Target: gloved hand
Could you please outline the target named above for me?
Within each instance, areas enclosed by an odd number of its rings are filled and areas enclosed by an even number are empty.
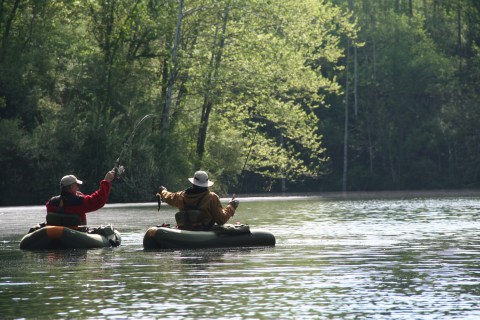
[[[234,209],[238,209],[237,208],[239,204],[239,201],[237,200],[232,200],[227,204],[231,205]]]

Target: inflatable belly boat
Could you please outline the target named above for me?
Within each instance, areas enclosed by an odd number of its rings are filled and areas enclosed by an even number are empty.
[[[232,247],[275,246],[276,239],[273,234],[267,231],[251,229],[246,225],[225,225],[223,226],[215,226],[209,231],[190,231],[174,228],[162,226],[150,227],[144,235],[143,243],[144,249],[188,249],[209,248]]]
[[[84,249],[108,247],[115,247],[120,245],[121,241],[120,233],[111,226],[100,227],[96,228],[88,227],[81,227],[74,229],[63,226],[56,226],[44,225],[39,227],[30,229],[32,230],[22,238],[20,244],[20,249],[28,249],[32,250],[41,249]]]

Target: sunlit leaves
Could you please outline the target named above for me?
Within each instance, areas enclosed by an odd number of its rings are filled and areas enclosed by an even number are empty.
[[[348,22],[348,17],[339,9],[318,1],[269,3],[245,1],[241,11],[228,26],[227,45],[224,49],[221,76],[216,87],[223,98],[223,107],[218,111],[228,115],[228,119],[244,124],[238,129],[248,131],[248,126],[261,124],[264,128],[260,130],[262,142],[255,147],[250,170],[276,177],[280,176],[293,178],[300,175],[319,175],[324,150],[321,145],[321,138],[317,132],[317,119],[312,109],[324,104],[324,92],[339,92],[340,87],[335,78],[329,79],[321,74],[321,64],[311,62],[323,60],[336,64],[343,53],[338,46],[342,33],[354,36],[354,26]],[[230,108],[234,106],[234,112],[225,111],[225,100]],[[215,144],[213,138],[210,143]]]
[[[208,0],[185,0],[177,59],[173,62],[172,49],[177,22],[178,1],[116,0],[87,0],[82,1],[21,1],[10,28],[6,30],[8,15],[1,15],[2,46],[1,55],[0,112],[12,119],[8,127],[15,138],[31,137],[31,142],[22,145],[22,158],[44,160],[47,147],[55,156],[50,165],[41,165],[46,175],[51,175],[52,168],[63,171],[75,169],[88,175],[85,179],[91,180],[112,163],[138,119],[151,112],[159,116],[165,106],[167,81],[173,79],[171,108],[167,115],[170,121],[168,142],[158,139],[158,118],[139,132],[127,155],[136,168],[126,184],[147,189],[158,179],[184,180],[185,170],[199,165],[195,153],[202,106],[211,102],[212,108],[207,133],[205,155],[201,162],[209,171],[222,176],[238,176],[245,163],[247,171],[292,179],[304,175],[320,174],[324,155],[316,110],[326,105],[326,95],[340,93],[340,87],[335,76],[324,73],[323,64],[340,67],[344,52],[339,46],[342,36],[355,37],[355,29],[348,14],[326,1]],[[7,1],[0,6],[4,13],[13,11],[13,4]],[[245,162],[253,140],[251,161]],[[46,137],[53,140],[46,146]]]

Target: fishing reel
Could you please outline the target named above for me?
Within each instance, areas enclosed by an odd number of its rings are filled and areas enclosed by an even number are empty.
[[[125,173],[125,169],[123,165],[122,165],[115,167],[115,173],[117,178],[119,178]]]

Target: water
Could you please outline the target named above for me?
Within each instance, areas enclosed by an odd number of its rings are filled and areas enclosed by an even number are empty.
[[[477,319],[480,315],[479,212],[479,202],[476,197],[376,198],[346,200],[312,197],[303,198],[241,199],[239,210],[233,221],[248,223],[253,228],[267,229],[276,235],[278,245],[273,248],[143,251],[143,235],[149,226],[164,223],[173,223],[174,210],[164,206],[158,213],[155,204],[109,205],[97,212],[88,214],[89,225],[113,224],[123,234],[121,247],[90,250],[24,251],[18,249],[20,240],[29,227],[44,220],[44,207],[0,208],[0,319],[21,318],[96,318],[123,319],[128,318],[197,319]]]

